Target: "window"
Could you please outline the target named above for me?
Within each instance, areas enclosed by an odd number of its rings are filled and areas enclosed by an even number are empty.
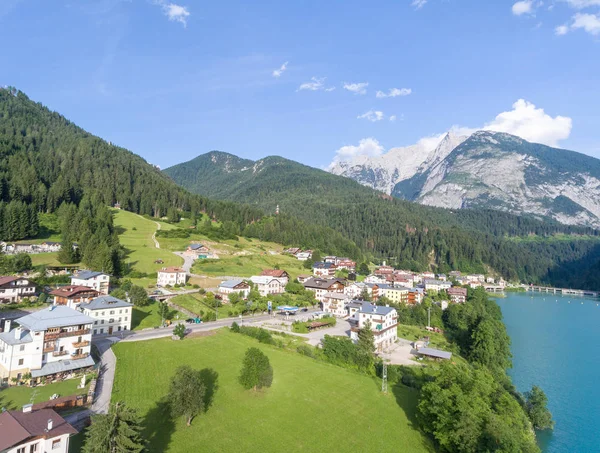
[[[20,366],[22,366],[24,363],[24,359],[19,359],[18,364]]]
[[[101,320],[101,324],[104,324],[104,320]]]
[[[59,439],[57,439],[52,441],[52,449],[60,449],[61,447],[61,440]]]
[[[25,350],[25,345],[20,345],[20,349],[18,350],[23,351]]]
[[[97,329],[94,329],[93,332],[94,335],[98,334],[97,333]]]
[[[94,320],[94,325],[97,325],[98,323],[97,319],[95,322]]]
[[[127,319],[129,318],[125,317],[125,321],[129,320]]]
[[[109,314],[112,315],[115,313],[114,309],[113,311],[112,309]]]
[[[36,453],[38,450],[38,445],[37,443],[30,445],[29,453]]]
[[[26,447],[21,447],[17,449],[17,453],[25,453],[26,449]]]
[[[100,334],[103,334],[104,333],[104,329],[102,329],[104,328],[100,329]]]

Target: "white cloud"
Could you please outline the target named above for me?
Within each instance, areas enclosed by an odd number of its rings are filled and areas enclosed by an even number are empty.
[[[362,95],[366,94],[367,90],[366,89],[369,84],[368,82],[361,82],[359,83],[345,83],[343,84],[343,88],[351,92]]]
[[[555,34],[560,36],[564,35],[568,33],[569,29],[568,25],[560,25],[555,28]]]
[[[562,0],[564,1],[570,6],[576,9],[584,9],[589,7],[600,6],[600,0]]]
[[[391,122],[395,122],[397,118],[397,116],[396,115],[392,115],[389,117],[389,121]]]
[[[509,111],[500,113],[494,120],[486,124],[482,129],[491,131],[504,132],[518,136],[528,141],[545,144],[549,146],[558,146],[559,141],[569,137],[572,127],[572,119],[568,117],[560,116],[553,117],[547,114],[542,108],[537,108],[534,104],[522,99],[520,99],[512,105],[513,109]]]
[[[571,23],[562,25],[555,28],[555,34],[560,35],[564,35],[571,31],[582,29],[593,36],[600,35],[600,15],[584,13],[577,13],[572,18]]]
[[[411,4],[415,9],[419,9],[423,7],[426,4],[428,0],[413,0]]]
[[[334,158],[330,166],[330,168],[337,163],[341,161],[348,161],[357,156],[370,156],[368,157],[377,156],[383,154],[384,150],[383,146],[374,138],[366,138],[360,140],[358,146],[348,145],[342,147],[337,150]]]
[[[573,18],[573,22],[571,25],[572,30],[578,29],[582,29],[591,34],[596,35],[600,34],[600,15],[577,13]]]
[[[512,9],[512,13],[515,15],[519,16],[525,14],[531,14],[533,11],[533,0],[523,0],[517,2],[513,4]]]
[[[382,121],[385,117],[384,112],[380,111],[369,110],[363,114],[358,116],[357,119],[366,119],[372,122]]]
[[[278,78],[286,71],[287,67],[287,66],[289,62],[285,61],[287,62],[283,63],[278,69],[272,71],[272,76]]]
[[[412,89],[408,88],[402,88],[400,89],[396,88],[392,88],[387,92],[389,93],[386,93],[382,91],[377,91],[376,93],[376,97],[379,98],[395,97],[400,96],[407,96],[411,94],[412,93]]]
[[[297,91],[305,91],[303,90],[312,91],[323,91],[330,92],[336,89],[333,87],[326,87],[325,85],[326,77],[318,78],[320,77],[312,77],[310,82],[306,82],[300,85]]]
[[[180,22],[185,28],[187,25],[187,20],[190,15],[190,13],[187,7],[173,3],[170,3],[164,0],[155,0],[154,3],[162,8],[164,14],[168,17],[170,21]]]

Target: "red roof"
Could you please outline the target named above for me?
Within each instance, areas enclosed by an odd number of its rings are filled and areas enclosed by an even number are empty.
[[[164,267],[166,268],[162,268],[159,272],[166,273],[182,273],[186,272],[181,268],[177,267]]]
[[[60,436],[66,434],[76,434],[77,430],[70,425],[59,415],[53,409],[44,409],[42,410],[29,412],[15,411],[7,411],[0,414],[0,452],[16,446],[26,441],[31,438],[43,438],[48,439]],[[52,420],[52,429],[48,431],[48,422]]]
[[[11,282],[16,280],[20,279],[20,277],[10,276],[3,276],[5,277],[0,277],[0,286]]]
[[[267,269],[262,271],[260,275],[263,276],[268,276],[276,278],[279,278],[288,277],[288,273],[284,270],[272,269]]]
[[[75,285],[69,285],[62,287],[58,288],[50,292],[50,295],[69,298],[70,297],[74,297],[82,293],[90,293],[90,295],[95,296],[99,295],[100,293],[96,291],[91,288],[85,286]]]

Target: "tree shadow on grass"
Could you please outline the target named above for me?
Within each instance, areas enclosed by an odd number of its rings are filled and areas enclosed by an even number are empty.
[[[408,426],[422,434],[422,446],[428,451],[435,452],[436,450],[434,442],[428,435],[424,433],[419,424],[416,416],[417,412],[418,397],[419,393],[417,389],[403,385],[401,382],[391,385],[391,391],[395,398],[398,405],[404,412],[408,420]]]
[[[206,386],[204,398],[204,412],[208,411],[212,405],[214,400],[214,396],[218,388],[218,373],[214,370],[210,368],[203,368],[200,372],[202,379]]]
[[[169,405],[166,398],[156,403],[157,404],[149,410],[144,418],[143,426],[144,426],[143,436],[147,443],[148,451],[163,452],[167,450],[171,442],[171,438],[175,430],[175,422],[171,414]]]
[[[152,314],[152,311],[146,312],[139,310],[134,307],[133,309],[132,318],[131,329],[134,329],[142,323],[143,319],[144,319]]]

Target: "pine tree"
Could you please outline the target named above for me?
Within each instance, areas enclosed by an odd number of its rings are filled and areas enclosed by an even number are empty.
[[[108,414],[99,414],[92,416],[92,423],[86,432],[85,441],[82,451],[86,453],[138,453],[144,451],[144,441],[141,435],[142,429],[141,422],[141,418],[136,410],[128,407],[122,402],[118,402],[110,406]]]
[[[359,330],[358,334],[358,338],[357,345],[360,350],[368,354],[372,354],[375,348],[374,343],[374,334],[371,328],[371,324],[368,320],[364,325],[362,329]]]

